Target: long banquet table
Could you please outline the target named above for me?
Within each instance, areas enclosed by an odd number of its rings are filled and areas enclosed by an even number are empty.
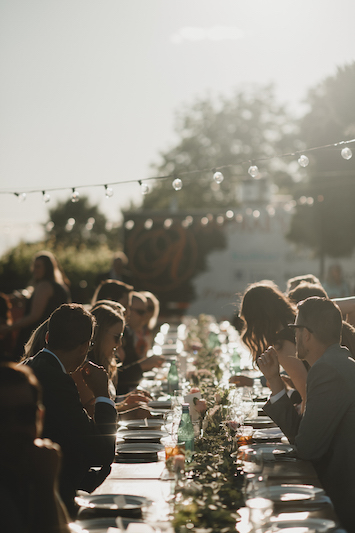
[[[95,490],[94,495],[111,494],[127,494],[146,497],[164,507],[172,489],[172,481],[161,479],[165,468],[163,453],[159,452],[159,461],[149,463],[114,463],[110,474],[100,487]],[[322,487],[311,463],[295,458],[288,460],[274,460],[264,462],[263,474],[269,486],[274,486],[283,484],[312,485],[316,487]],[[285,501],[280,505],[275,505],[273,515],[285,518],[295,517],[295,513],[301,513],[302,518],[320,518],[333,520],[338,525],[338,521],[329,499],[324,495],[322,504],[309,502],[292,503],[288,505]],[[248,521],[248,514],[246,508],[242,508],[238,511],[241,517],[235,528],[240,533],[247,533],[250,529]]]
[[[141,496],[157,503],[163,513],[170,504],[170,511],[173,499],[174,489],[173,481],[166,474],[164,455],[164,451],[158,453],[158,461],[143,463],[126,463],[120,462],[112,464],[112,471],[105,481],[94,491],[94,495],[112,494],[117,495],[130,495]],[[322,487],[311,463],[292,457],[285,458],[280,455],[274,455],[271,460],[265,457],[262,474],[268,486],[277,486],[285,484],[310,485],[316,487]],[[273,517],[281,517],[285,518],[298,516],[304,519],[312,518],[333,520],[336,524],[335,531],[342,531],[328,496],[320,496],[317,501],[283,502],[274,502]],[[238,512],[240,519],[236,525],[236,530],[240,533],[247,533],[251,532],[247,509],[242,507]],[[166,353],[175,355],[176,332],[170,333],[170,340],[173,344],[167,344],[169,340],[164,331],[165,336],[161,333],[165,343]],[[186,358],[180,357],[184,364],[184,368],[186,372]],[[137,531],[141,533],[138,527]],[[170,328],[167,326],[166,331]]]

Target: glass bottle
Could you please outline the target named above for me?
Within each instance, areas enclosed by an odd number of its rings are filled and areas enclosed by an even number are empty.
[[[172,397],[174,393],[174,391],[179,389],[179,379],[178,372],[175,360],[172,360],[170,366],[170,367],[167,378],[168,386],[168,392]]]
[[[180,422],[178,430],[178,443],[185,443],[185,457],[188,462],[191,458],[192,454],[194,450],[194,430],[191,419],[189,411],[189,403],[182,403],[182,413]]]

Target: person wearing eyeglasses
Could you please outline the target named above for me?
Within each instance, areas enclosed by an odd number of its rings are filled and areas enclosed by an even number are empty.
[[[147,301],[144,295],[134,291],[132,294],[128,325],[125,329],[123,340],[123,344],[121,349],[125,355],[124,364],[119,370],[118,394],[125,394],[137,387],[143,376],[143,372],[151,370],[156,367],[160,367],[163,363],[165,359],[163,357],[155,355],[148,357],[145,356],[141,357],[136,348],[137,336],[143,326],[147,309]]]
[[[87,361],[88,350],[91,344],[95,325],[95,317],[78,304],[64,304],[54,311],[49,319],[46,340],[47,347],[26,361],[35,374],[43,389],[43,403],[46,409],[46,415],[42,435],[61,445],[63,459],[60,480],[60,493],[69,512],[73,518],[76,512],[74,501],[76,490],[81,489],[91,492],[106,478],[110,471],[115,454],[115,436],[117,428],[117,415],[115,404],[110,398],[108,387],[108,375],[104,368]],[[89,417],[81,402],[77,388],[71,375],[79,368],[85,381],[95,396],[94,418]],[[98,474],[90,467],[101,467]]]
[[[271,417],[284,433],[291,444],[295,444],[298,456],[302,459],[312,461],[322,485],[330,498],[343,527],[349,533],[355,532],[355,523],[353,515],[355,496],[355,362],[347,348],[340,346],[342,326],[342,317],[339,307],[328,298],[312,297],[298,303],[298,312],[294,323],[289,326],[295,330],[297,358],[308,362],[310,369],[307,376],[307,396],[305,412],[301,417],[285,392],[285,388],[279,372],[279,364],[276,350],[270,346],[257,360],[258,366],[268,381],[272,393],[264,408],[265,413]]]

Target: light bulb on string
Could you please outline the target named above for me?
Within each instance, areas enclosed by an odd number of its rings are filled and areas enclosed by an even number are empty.
[[[215,171],[213,175],[213,177],[214,181],[218,184],[222,183],[224,179],[224,177],[222,173],[218,171]]]
[[[309,163],[309,158],[305,155],[300,155],[298,162],[301,167],[307,167]]]
[[[107,198],[111,198],[114,194],[114,192],[112,188],[107,186],[106,184],[105,187],[105,197]]]
[[[181,190],[182,186],[182,182],[180,178],[175,178],[172,184],[173,187],[176,191]]]
[[[144,183],[143,184],[141,180],[139,180],[139,184],[141,189],[141,194],[144,195],[148,194],[150,192],[150,188],[148,184]]]
[[[76,188],[73,188],[72,191],[71,201],[74,203],[77,203],[79,201],[80,197],[79,193],[74,189]]]
[[[16,197],[17,197],[19,202],[21,203],[25,201],[27,197],[27,195],[24,191],[23,193],[14,193]]]
[[[42,193],[42,199],[44,203],[48,203],[50,200],[50,195],[43,190]]]
[[[257,166],[255,165],[251,165],[248,170],[249,175],[254,178],[256,178],[259,174],[259,170]]]
[[[347,160],[351,159],[352,155],[352,150],[348,147],[346,147],[341,150],[341,156],[346,160]]]

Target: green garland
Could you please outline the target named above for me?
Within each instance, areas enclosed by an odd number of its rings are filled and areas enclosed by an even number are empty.
[[[235,526],[239,516],[237,511],[244,503],[242,488],[244,481],[242,473],[237,467],[231,454],[234,450],[235,442],[228,428],[221,424],[223,417],[223,405],[216,405],[209,414],[210,422],[204,434],[195,444],[195,451],[192,462],[184,477],[177,482],[175,493],[175,506],[173,524],[176,532],[181,533],[197,529],[207,531],[211,533],[235,533]]]

